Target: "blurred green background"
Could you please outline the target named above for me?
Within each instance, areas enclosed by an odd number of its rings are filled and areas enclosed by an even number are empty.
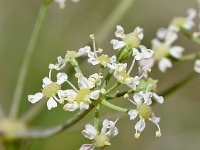
[[[77,4],[67,1],[65,10],[59,10],[58,5],[52,4],[49,10],[48,16],[42,29],[41,35],[34,54],[31,61],[31,65],[29,70],[22,101],[20,109],[21,114],[28,110],[32,106],[27,100],[27,95],[35,93],[41,89],[42,79],[48,72],[48,64],[56,62],[56,57],[65,54],[66,50],[75,50],[86,45],[90,40],[88,35],[97,32],[107,17],[121,0],[81,0]],[[122,116],[117,125],[120,131],[118,136],[112,139],[112,145],[106,149],[110,150],[119,150],[123,149],[130,150],[136,149],[147,150],[200,150],[200,121],[199,117],[200,113],[200,94],[199,90],[200,80],[198,76],[188,84],[167,98],[163,105],[155,105],[154,112],[161,117],[162,138],[155,138],[155,126],[149,123],[139,139],[134,139],[134,123],[130,122],[128,116]],[[0,101],[5,111],[8,113],[16,80],[26,47],[36,19],[41,2],[40,0],[0,0],[0,66],[1,70],[0,79]],[[156,30],[160,27],[166,27],[174,16],[185,16],[188,8],[192,7],[198,9],[197,4],[195,0],[136,0],[118,23],[124,27],[126,33],[131,32],[136,26],[140,26],[144,28],[145,37],[143,43],[150,47],[150,40],[155,37]],[[84,127],[84,123],[92,122],[93,115],[91,114],[78,123],[77,125],[62,133],[47,139],[28,141],[23,149],[38,150],[77,150],[84,143],[89,143],[90,141],[84,138],[80,132]],[[156,66],[151,74],[152,77],[159,80],[159,90],[163,90],[182,78],[192,71],[193,66],[193,62],[187,63],[176,63],[173,68],[163,74],[158,71]],[[61,123],[73,114],[66,112],[58,108],[48,112],[46,106],[38,117],[31,122],[29,126],[36,127],[48,127]],[[115,25],[99,47],[104,48],[106,53],[114,53],[109,42],[114,37]],[[187,51],[197,51],[200,49],[185,38],[181,36],[177,43],[183,45]],[[101,113],[102,118],[108,118],[114,120],[119,116],[119,113],[109,111],[105,108]],[[83,62],[83,71],[87,64]],[[94,70],[87,70],[86,75]]]

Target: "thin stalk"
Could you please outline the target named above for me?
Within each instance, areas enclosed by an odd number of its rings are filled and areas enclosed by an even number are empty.
[[[185,55],[178,59],[180,61],[192,61],[196,59],[199,59],[200,57],[200,52],[196,52],[198,53],[193,53],[186,55]]]
[[[108,16],[104,22],[101,26],[101,27],[97,32],[97,34],[95,34],[97,38],[95,39],[98,39],[98,43],[101,44],[104,42],[106,36],[107,38],[108,36],[112,30],[115,26],[115,25],[119,23],[119,22],[124,16],[129,9],[132,5],[132,3],[136,0],[120,0],[116,7],[113,9],[109,16]]]
[[[41,102],[39,102],[32,107],[31,106],[30,110],[23,114],[21,118],[19,119],[23,122],[28,123],[31,121],[37,116],[38,112],[42,111],[44,107],[45,105],[46,107],[46,101],[45,100],[41,100]]]
[[[90,112],[94,107],[92,105],[89,109],[82,111],[80,111],[74,115],[74,116],[67,120],[62,124],[60,124],[54,127],[43,129],[34,129],[36,130],[32,129],[33,130],[29,129],[28,131],[28,129],[22,132],[18,132],[16,136],[20,138],[33,138],[31,139],[45,138],[50,137],[59,133],[65,130],[66,129],[67,129],[74,125],[78,122]]]
[[[189,73],[186,77],[170,87],[162,92],[161,91],[159,95],[163,95],[161,96],[166,97],[168,96],[174,92],[178,89],[179,89],[185,85],[192,79],[195,77],[196,73],[193,72]]]
[[[103,106],[107,106],[107,107],[117,111],[127,113],[129,110],[125,108],[120,107],[110,103],[108,101],[104,100],[102,100],[101,104],[105,105]]]
[[[96,104],[98,105],[95,107],[95,115],[94,122],[94,126],[97,131],[99,131],[99,119],[100,115],[99,117],[100,104]]]
[[[106,94],[108,94],[115,90],[115,89],[121,85],[121,83],[117,82],[117,83],[113,85],[110,89],[107,90]]]
[[[20,101],[22,97],[22,93],[24,89],[25,83],[25,82],[30,64],[32,55],[33,55],[35,48],[36,44],[38,40],[42,25],[43,25],[44,21],[44,20],[47,15],[48,8],[50,3],[44,2],[43,3],[40,8],[39,12],[34,28],[29,42],[27,48],[25,52],[25,55],[22,64],[20,68],[19,74],[18,76],[16,85],[14,90],[13,99],[10,111],[9,118],[11,119],[15,119],[17,116],[19,109]]]

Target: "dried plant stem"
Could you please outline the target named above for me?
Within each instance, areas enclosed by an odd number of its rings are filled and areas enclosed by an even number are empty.
[[[44,20],[47,15],[48,8],[50,3],[44,2],[40,8],[39,14],[36,21],[31,37],[26,50],[25,53],[23,61],[19,71],[19,75],[18,76],[16,85],[14,90],[13,99],[10,111],[9,118],[11,119],[15,119],[17,116],[19,109],[20,101],[22,97],[23,89],[24,91],[25,82],[30,64],[32,55],[33,55],[37,41],[38,41],[39,34],[42,26],[44,22]]]

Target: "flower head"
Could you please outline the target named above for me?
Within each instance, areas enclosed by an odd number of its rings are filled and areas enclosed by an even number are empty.
[[[180,46],[172,46],[173,42],[178,38],[177,33],[174,32],[168,29],[167,29],[162,28],[158,30],[157,35],[158,38],[152,40],[152,49],[153,49],[155,54],[154,55],[154,60],[157,61],[158,61],[158,66],[161,72],[165,72],[167,68],[171,68],[172,67],[172,63],[169,57],[172,57],[176,59],[179,59],[182,55],[184,51],[184,48]]]
[[[193,20],[196,16],[197,13],[196,12],[193,8],[189,8],[191,9],[188,9],[187,13],[187,17],[175,17],[171,22],[169,28],[170,30],[178,32],[181,28],[186,29],[184,30],[189,30],[195,25]]]
[[[121,47],[127,46],[131,48],[135,48],[139,47],[140,44],[142,39],[143,39],[144,35],[143,34],[143,29],[139,27],[136,27],[134,31],[132,33],[126,34],[125,35],[124,30],[122,26],[118,25],[116,27],[117,29],[115,33],[115,35],[116,37],[121,39],[121,41],[116,39],[112,39],[111,42],[112,46],[113,44],[113,49],[117,50],[118,49],[123,48]]]
[[[80,149],[81,150],[92,150],[96,147],[99,148],[104,147],[110,145],[111,145],[110,140],[110,139],[118,134],[118,130],[115,126],[115,125],[117,121],[113,122],[114,121],[110,121],[106,119],[103,121],[103,125],[100,134],[99,132],[93,125],[89,124],[88,123],[85,127],[85,130],[82,131],[83,135],[87,138],[91,140],[93,140],[93,144],[83,144]]]
[[[145,120],[149,120],[154,123],[158,127],[158,131],[156,131],[156,136],[160,136],[161,134],[160,128],[158,124],[160,120],[160,118],[156,117],[154,114],[150,105],[152,104],[152,98],[156,100],[159,103],[163,103],[163,97],[159,96],[155,93],[151,92],[144,92],[140,91],[142,92],[136,93],[134,94],[132,103],[137,106],[137,108],[129,111],[128,113],[130,117],[130,120],[134,120],[138,115],[140,119],[135,125],[135,131],[136,129],[135,137],[138,138],[139,138],[140,134],[144,129],[146,125]]]
[[[55,82],[52,81],[50,77],[46,77],[43,79],[43,83],[42,88],[43,86],[42,92],[37,93],[33,95],[29,95],[28,97],[28,101],[32,102],[30,103],[35,103],[44,98],[47,98],[48,99],[47,104],[47,106],[49,110],[53,108],[57,107],[58,98],[57,97],[58,92],[61,91],[61,84],[65,82],[68,78],[67,74],[63,73],[58,73],[57,76],[57,81]]]

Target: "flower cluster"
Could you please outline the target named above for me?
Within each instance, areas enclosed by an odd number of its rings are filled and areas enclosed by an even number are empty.
[[[141,44],[144,36],[142,28],[136,27],[132,33],[126,34],[124,33],[124,29],[118,25],[115,34],[121,40],[113,39],[110,41],[117,55],[110,56],[102,53],[105,52],[100,48],[96,48],[95,35],[90,35],[93,45],[92,47],[88,46],[81,48],[77,51],[67,51],[64,58],[60,56],[57,59],[57,63],[49,65],[49,76],[43,79],[42,91],[33,95],[29,95],[28,99],[31,103],[35,103],[41,100],[47,100],[47,106],[49,110],[58,107],[60,104],[64,110],[70,112],[78,109],[83,111],[95,107],[95,114],[94,125],[87,124],[82,132],[85,137],[92,140],[92,144],[86,144],[82,145],[81,150],[91,150],[97,147],[99,148],[111,145],[110,139],[118,134],[118,130],[115,126],[116,122],[110,121],[106,119],[103,122],[102,130],[99,130],[99,114],[100,106],[103,105],[110,108],[130,115],[130,120],[132,120],[139,116],[140,120],[136,123],[135,128],[136,132],[135,136],[137,139],[145,127],[145,120],[149,120],[155,124],[159,128],[156,132],[157,137],[161,135],[159,124],[160,118],[156,117],[152,110],[152,103],[155,101],[162,104],[164,100],[162,96],[159,96],[155,93],[157,89],[157,81],[149,77],[149,73],[151,69],[150,65],[140,66],[136,66],[136,61],[143,61],[157,57],[153,50],[149,49]],[[83,59],[87,60],[88,64],[99,68],[99,71],[86,76],[79,64],[79,57],[85,57]],[[119,97],[123,97],[135,104],[129,108],[123,108],[110,103],[109,100],[114,99]],[[179,49],[176,47],[169,47],[173,40],[171,38],[170,33],[165,33],[165,43],[169,48],[170,52],[174,57],[178,55],[173,49]],[[67,64],[69,64],[74,68],[75,72],[74,76],[75,76],[77,83],[70,81],[69,78],[72,74],[66,73],[63,71]],[[117,83],[110,87],[108,83],[113,76]],[[52,78],[53,72],[58,72],[56,76],[58,81],[54,82],[53,83]],[[126,91],[120,91],[118,88],[121,84],[126,85]],[[133,100],[127,98],[133,93]],[[129,65],[127,59],[131,59],[132,63]],[[103,75],[107,72],[107,75]],[[120,94],[120,92],[124,93]]]

